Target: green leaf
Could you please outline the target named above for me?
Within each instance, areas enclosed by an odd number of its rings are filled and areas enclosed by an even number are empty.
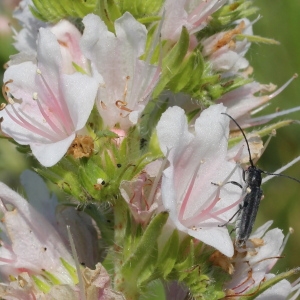
[[[199,80],[202,76],[204,68],[204,61],[201,52],[197,50],[197,51],[190,54],[188,58],[186,58],[181,65],[180,69],[176,75],[169,81],[168,87],[175,93],[183,92],[187,93],[191,93],[196,86],[199,85]]]
[[[153,98],[155,99],[166,87],[170,81],[179,71],[181,67],[182,62],[187,52],[189,44],[189,34],[186,28],[183,26],[180,37],[177,43],[171,49],[166,55],[163,59],[162,64],[162,70],[161,77],[153,92]]]
[[[66,19],[73,18],[82,18],[86,15],[93,12],[97,6],[98,0],[75,0],[77,1],[69,0],[59,0],[61,1],[53,0],[33,0],[33,6],[30,6],[30,10],[35,17],[45,22],[49,22],[54,23],[64,18]]]
[[[114,24],[115,20],[121,17],[122,15],[120,8],[116,3],[116,1],[112,0],[102,0],[100,1],[99,2],[99,8],[98,13],[102,21],[104,21],[109,31],[114,32],[115,32]]]
[[[157,265],[157,267],[164,279],[167,279],[167,277],[172,270],[176,262],[179,248],[179,235],[177,230],[174,230],[172,234],[168,240],[165,244],[158,258]]]
[[[122,272],[123,276],[129,280],[131,280],[135,278],[138,279],[140,273],[143,269],[148,267],[146,262],[149,262],[149,256],[152,260],[156,260],[156,258],[152,257],[152,251],[156,248],[157,240],[161,233],[162,229],[168,218],[168,212],[162,212],[153,218],[146,229],[141,239],[135,249],[132,249],[132,253],[128,259],[124,263],[122,267]]]

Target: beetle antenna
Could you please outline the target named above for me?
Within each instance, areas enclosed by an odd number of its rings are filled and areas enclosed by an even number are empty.
[[[261,172],[268,175],[272,175],[279,176],[291,179],[299,183],[300,183],[300,180],[297,179],[293,177],[287,175],[281,174],[271,173],[264,171],[260,170],[263,171]]]
[[[236,125],[240,130],[245,140],[247,146],[249,157],[249,161],[252,167],[254,167],[254,164],[251,158],[251,154],[249,145],[248,141],[244,132],[240,126],[235,119],[226,113],[220,113],[223,114],[229,117]]]

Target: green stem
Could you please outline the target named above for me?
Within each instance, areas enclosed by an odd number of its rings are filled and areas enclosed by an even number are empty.
[[[127,224],[128,220],[127,219],[128,213],[127,208],[125,203],[122,199],[118,199],[114,206],[114,216],[115,220],[114,227],[114,271],[115,269],[114,285],[114,289],[124,294],[126,300],[135,300],[139,298],[139,294],[136,280],[130,280],[130,278],[125,278],[122,272],[122,268],[124,263],[124,259],[123,250],[126,231]]]

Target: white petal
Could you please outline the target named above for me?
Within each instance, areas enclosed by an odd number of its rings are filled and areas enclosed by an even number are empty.
[[[181,144],[183,149],[193,139],[193,135],[188,131],[188,127],[187,120],[184,110],[179,107],[175,106],[167,109],[162,115],[157,125],[157,134],[159,141],[161,149],[166,156],[168,151],[174,147],[180,147]],[[178,152],[181,152],[179,148]]]
[[[63,89],[64,97],[74,125],[74,129],[77,131],[83,128],[86,124],[89,116],[94,105],[96,95],[98,87],[96,80],[88,76],[78,73],[70,75],[62,75],[63,85]]]
[[[30,170],[25,170],[20,177],[22,186],[24,187],[26,193],[27,199],[29,199],[31,205],[53,225],[55,224],[55,208],[57,204],[57,199],[54,194],[50,195],[49,191],[45,183],[39,175],[34,172]]]
[[[292,287],[290,283],[286,280],[281,280],[281,281],[277,283],[255,298],[255,300],[284,300],[288,297],[292,290]]]
[[[196,231],[189,229],[188,234],[203,242],[206,244],[211,246],[218,250],[226,256],[228,257],[232,257],[234,253],[234,250],[233,243],[228,232],[227,228],[216,227],[214,228],[204,229],[194,230]]]
[[[49,144],[38,144],[34,143],[30,144],[31,149],[33,154],[42,165],[46,167],[50,167],[56,164],[66,153],[73,140],[75,139],[75,133],[74,133],[63,140]]]

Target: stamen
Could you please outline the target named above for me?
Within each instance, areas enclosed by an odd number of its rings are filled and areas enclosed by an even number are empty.
[[[125,102],[121,101],[122,100],[117,100],[116,103],[115,103],[118,108],[124,110],[128,112],[132,112],[133,110],[130,109],[125,106],[129,103]]]
[[[58,124],[62,125],[65,132],[69,135],[73,132],[74,126],[74,125],[69,113],[69,110],[64,101],[58,101],[58,100],[52,90],[49,86],[47,82],[44,78],[40,69],[37,69],[37,74],[41,75],[37,78],[41,78],[41,84],[43,84],[45,88],[45,89],[49,94],[47,97],[47,107],[51,107],[50,103],[51,104],[53,105],[53,109],[56,113],[52,116],[56,118]]]
[[[182,202],[181,207],[178,218],[181,221],[183,221],[183,216],[189,199],[193,189],[197,175],[199,171],[200,167],[202,163],[201,161],[196,168],[196,169],[190,182],[188,185],[187,190],[185,194],[184,198]]]
[[[204,209],[198,210],[194,216],[187,221],[189,221],[187,227],[189,227],[193,224],[198,224],[211,218],[215,219],[220,222],[227,222],[218,217],[218,215],[222,214],[227,211],[235,207],[240,203],[241,203],[245,195],[244,196],[244,192],[241,197],[236,201],[230,205],[226,207],[212,213],[209,212],[214,208],[216,204],[220,199],[219,197],[220,189],[224,184],[221,183],[221,184],[218,188],[214,197],[213,201],[210,202],[210,199],[208,199],[207,203],[211,203]],[[237,164],[236,164],[232,171],[227,175],[223,182],[226,184],[226,183],[233,174],[239,165]],[[212,198],[214,194],[213,194],[209,197]],[[202,223],[201,226],[203,226]]]
[[[281,255],[284,249],[285,248],[289,238],[291,235],[292,234],[294,233],[294,229],[291,227],[290,226],[288,234],[286,235],[282,244],[279,251],[279,255]]]
[[[11,83],[14,81],[11,79],[9,80],[3,84],[2,89],[2,94],[5,100],[8,102],[8,98],[7,94],[9,93],[9,89],[7,85],[10,83]]]
[[[263,184],[267,182],[267,181],[271,179],[275,176],[276,176],[275,173],[278,174],[279,174],[287,169],[299,161],[300,161],[300,156],[297,157],[293,160],[281,168],[275,171],[274,174],[270,174],[264,178],[263,177],[262,184]],[[296,180],[293,178],[292,178],[292,179]],[[288,177],[290,176],[285,176]]]
[[[296,285],[296,286],[292,288],[292,292],[297,291],[291,298],[288,299],[291,300],[297,300],[299,295],[300,295],[300,284]]]
[[[213,213],[214,214],[211,214],[212,217],[217,219],[216,216],[224,213],[225,212],[226,212],[233,208],[238,206],[243,200],[247,193],[243,193],[241,197],[236,201],[230,205]]]
[[[273,93],[267,96],[264,96],[268,98],[268,100],[270,100],[280,94],[292,81],[298,77],[298,74],[295,73],[288,81]]]
[[[123,99],[121,100],[117,100],[116,103],[115,103],[118,108],[124,110],[128,112],[130,112],[134,111],[126,107],[128,103],[127,104],[126,99],[128,91],[128,82],[130,78],[130,76],[126,76],[125,81],[125,86],[123,95]]]
[[[66,135],[65,134],[61,129],[57,127],[51,119],[46,113],[43,108],[38,98],[38,94],[36,93],[34,93],[33,96],[33,98],[37,103],[39,110],[44,118],[54,132],[55,131],[58,135],[62,136]]]
[[[257,125],[255,124],[259,124],[262,122],[267,122],[277,117],[286,115],[300,110],[300,106],[298,106],[293,108],[285,110],[271,114],[260,117],[254,118],[253,117],[250,121],[249,119],[249,124],[251,121],[252,126]]]
[[[29,130],[44,137],[48,138],[50,140],[54,140],[58,138],[54,135],[51,135],[51,133],[48,133],[33,125],[24,119],[18,112],[15,108],[14,105],[10,105],[13,110],[15,114],[19,119],[19,120],[12,115],[9,111],[8,108],[6,111],[9,117],[15,122],[24,128]]]

